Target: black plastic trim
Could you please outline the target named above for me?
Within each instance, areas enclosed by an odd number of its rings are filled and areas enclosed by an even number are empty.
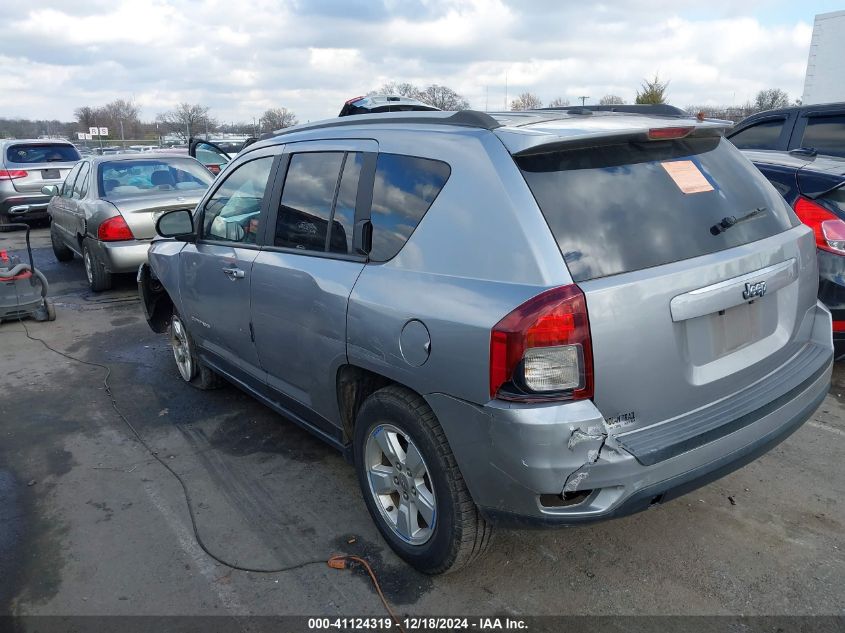
[[[345,126],[397,124],[443,125],[475,128],[493,130],[504,125],[485,112],[470,110],[461,110],[448,117],[436,116],[421,116],[417,114],[406,116],[381,116],[376,113],[346,117],[310,124],[288,128],[274,135],[273,138],[282,138],[286,135],[312,130]]]

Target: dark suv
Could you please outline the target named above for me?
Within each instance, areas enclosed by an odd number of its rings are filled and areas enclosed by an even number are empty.
[[[809,154],[813,153],[845,157],[845,102],[837,103],[789,107],[757,113],[740,122],[726,135],[740,150],[762,150],[805,151]]]
[[[837,361],[845,357],[845,159],[827,156],[816,156],[793,152],[744,150],[743,152],[785,198],[801,221],[812,229],[815,235],[818,257],[820,279],[819,286],[819,299],[831,310],[833,317],[833,335]]]

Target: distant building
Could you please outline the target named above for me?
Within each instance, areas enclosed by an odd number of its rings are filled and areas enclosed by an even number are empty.
[[[803,105],[845,101],[845,10],[816,15],[810,49],[802,101]]]

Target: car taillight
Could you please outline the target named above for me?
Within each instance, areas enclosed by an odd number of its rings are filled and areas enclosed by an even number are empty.
[[[491,331],[490,356],[490,397],[521,401],[558,399],[563,400],[585,399],[593,396],[592,350],[586,300],[581,290],[574,284],[546,291],[525,302],[497,323]]]
[[[216,164],[205,164],[206,168],[214,174],[216,175],[220,173],[220,166]]]
[[[123,216],[119,215],[108,219],[101,223],[98,229],[98,238],[102,241],[118,241],[135,239]]]
[[[685,137],[691,133],[694,129],[693,127],[667,127],[665,128],[653,128],[648,130],[648,138],[651,140],[661,140],[680,139]]]
[[[839,254],[845,254],[845,222],[832,212],[813,201],[800,196],[794,205],[794,211],[802,222],[813,230],[817,247],[823,250]]]
[[[28,172],[24,170],[10,170],[0,169],[0,180],[12,180],[26,177],[28,174]]]

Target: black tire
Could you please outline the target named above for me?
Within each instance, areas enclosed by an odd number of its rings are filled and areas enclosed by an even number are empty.
[[[492,540],[492,526],[485,521],[471,497],[442,428],[433,412],[422,397],[404,387],[392,385],[373,393],[362,405],[355,422],[353,443],[355,467],[364,500],[371,515],[383,537],[398,555],[418,570],[428,574],[440,574],[455,571],[469,564],[487,551]],[[429,540],[420,545],[413,545],[400,538],[383,516],[369,485],[365,455],[367,439],[377,427],[386,423],[401,430],[416,447],[424,460],[435,495],[436,520]]]
[[[196,346],[187,328],[179,315],[174,310],[168,330],[169,335],[178,373],[183,380],[192,386],[200,390],[211,390],[221,388],[224,384],[223,379],[201,361],[196,352]],[[181,350],[177,350],[177,339],[185,347]],[[180,363],[180,352],[184,354],[184,362]]]
[[[57,261],[62,262],[67,262],[72,260],[74,256],[74,252],[64,244],[59,236],[58,236],[56,228],[51,224],[50,229],[50,233],[52,249]]]
[[[87,237],[83,242],[82,254],[87,279],[90,289],[94,292],[99,292],[111,289],[113,281],[111,272],[106,271],[104,264],[90,246],[90,242]]]
[[[0,213],[0,226],[6,225],[12,223],[11,219],[6,214]]]

